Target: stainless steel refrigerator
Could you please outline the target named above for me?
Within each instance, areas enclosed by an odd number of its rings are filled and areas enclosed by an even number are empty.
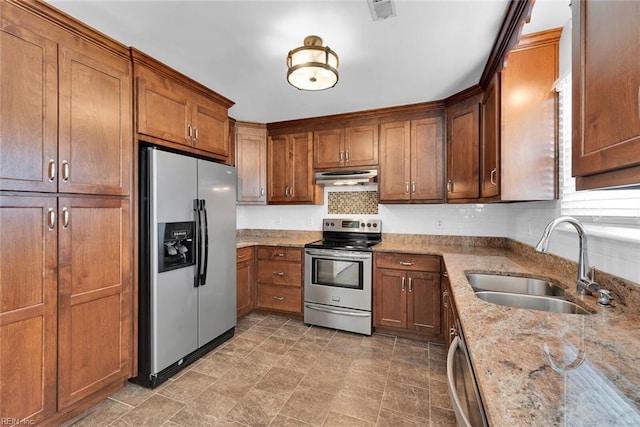
[[[166,151],[150,146],[141,148],[139,170],[139,249],[138,376],[132,381],[147,387],[155,387],[218,345],[233,336],[236,323],[236,268],[235,264],[236,242],[236,169],[229,166]]]

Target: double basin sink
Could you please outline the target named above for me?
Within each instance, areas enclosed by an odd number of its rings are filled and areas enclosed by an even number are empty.
[[[568,300],[563,288],[544,280],[528,277],[499,275],[480,273],[470,273],[466,276],[474,291],[476,297],[490,303],[512,307],[560,313],[587,315],[591,313],[582,307]]]

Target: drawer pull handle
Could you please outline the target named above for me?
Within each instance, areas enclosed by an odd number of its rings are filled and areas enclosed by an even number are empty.
[[[276,256],[280,257],[284,257],[286,255],[283,253],[277,253]]]
[[[246,255],[238,255],[237,258],[240,259],[241,259],[246,257]]]
[[[284,272],[279,271],[277,272],[275,271],[272,273],[281,277],[284,276]]]
[[[286,298],[279,296],[273,296],[273,299],[277,301],[282,301]]]
[[[400,261],[399,264],[405,266],[413,266],[414,264],[414,262]]]

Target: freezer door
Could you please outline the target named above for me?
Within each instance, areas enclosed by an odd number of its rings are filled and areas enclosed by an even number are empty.
[[[151,373],[155,374],[198,348],[197,288],[193,287],[196,273],[196,265],[159,273],[159,259],[163,236],[159,236],[159,224],[164,223],[194,221],[193,203],[197,196],[197,163],[196,159],[150,148],[151,198],[151,239],[149,251],[152,259],[151,266]]]
[[[204,201],[205,212],[203,216],[208,234],[208,255],[204,261],[203,267],[206,280],[202,281],[198,289],[199,295],[198,311],[199,319],[198,346],[201,347],[236,325],[236,168],[202,160],[198,160],[198,197]]]

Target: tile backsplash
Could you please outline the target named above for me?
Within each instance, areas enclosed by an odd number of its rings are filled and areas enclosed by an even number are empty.
[[[328,214],[346,214],[369,215],[374,215],[378,214],[378,195],[377,191],[369,191],[347,192],[342,191],[340,192],[328,192]]]

